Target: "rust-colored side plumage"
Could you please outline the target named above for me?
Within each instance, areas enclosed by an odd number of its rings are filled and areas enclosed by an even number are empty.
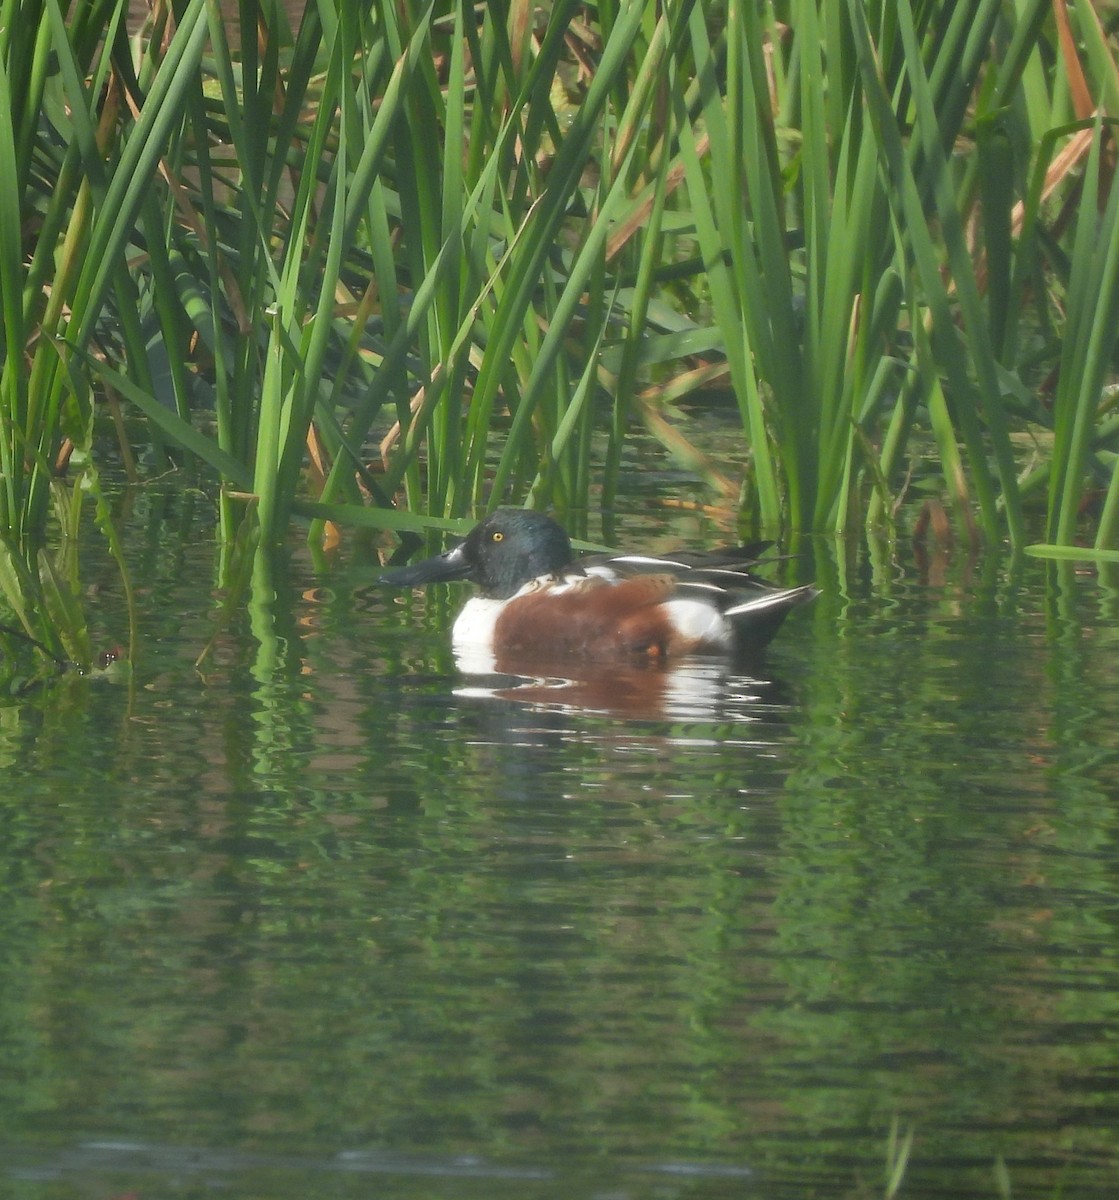
[[[671,575],[646,575],[615,583],[591,577],[560,589],[543,588],[514,599],[499,616],[494,627],[494,643],[504,654],[540,658],[568,656],[623,660],[667,658],[687,652],[661,604],[672,595],[677,582]]]

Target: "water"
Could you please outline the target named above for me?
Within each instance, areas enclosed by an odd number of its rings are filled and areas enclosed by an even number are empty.
[[[107,1195],[559,1199],[883,1196],[890,1134],[914,1134],[902,1196],[997,1196],[1002,1171],[1018,1197],[1114,1196],[1119,1185],[1119,786],[1119,642],[1116,595],[1092,575],[953,558],[926,575],[903,555],[841,573],[820,559],[825,596],[792,619],[753,677],[695,667],[662,696],[654,678],[630,677],[620,700],[600,686],[512,690],[509,680],[463,680],[449,658],[447,626],[462,591],[404,598],[375,587],[360,555],[323,577],[301,559],[274,581],[275,598],[217,622],[213,548],[196,540],[185,500],[150,496],[134,518],[153,531],[136,564],[144,650],[131,686],[72,678],[0,706],[0,924],[0,1194],[31,1200]],[[119,591],[108,568],[89,607],[103,642],[122,640]],[[622,531],[663,546],[704,531],[631,518]]]

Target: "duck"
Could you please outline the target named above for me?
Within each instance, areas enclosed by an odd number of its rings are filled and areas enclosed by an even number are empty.
[[[478,590],[457,615],[452,628],[452,647],[461,669],[480,674],[517,669],[535,663],[565,661],[616,665],[669,664],[694,655],[740,656],[755,653],[771,641],[789,613],[813,600],[820,593],[811,583],[787,588],[772,586],[750,573],[770,543],[666,555],[632,553],[576,555],[566,530],[549,515],[533,509],[498,508],[481,520],[461,542],[442,554],[382,574],[380,582],[402,588],[462,580],[473,581]]]

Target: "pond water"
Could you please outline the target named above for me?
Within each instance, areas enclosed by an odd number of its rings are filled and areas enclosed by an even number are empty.
[[[142,619],[141,655],[131,684],[69,678],[0,706],[0,923],[0,1194],[26,1200],[119,1196],[523,1198],[527,1200],[884,1196],[890,1141],[911,1134],[904,1197],[1082,1197],[1119,1195],[1119,598],[1092,573],[958,554],[923,570],[904,551],[840,567],[825,547],[813,568],[825,595],[791,618],[762,666],[745,676],[697,666],[671,682],[630,677],[615,703],[600,686],[520,691],[456,674],[447,629],[462,590],[401,596],[378,587],[360,553],[324,576],[300,556],[223,626],[214,586],[216,554],[185,495],[149,492],[130,518],[151,531],[134,562]],[[626,542],[660,548],[719,539],[699,518],[664,522],[648,514],[620,522]],[[123,637],[120,588],[108,567],[88,609],[107,642]]]

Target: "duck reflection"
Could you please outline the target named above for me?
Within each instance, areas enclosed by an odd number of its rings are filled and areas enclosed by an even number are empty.
[[[454,692],[460,697],[511,702],[528,709],[601,714],[631,719],[685,721],[772,719],[773,713],[787,706],[786,688],[779,681],[761,676],[757,663],[731,662],[717,658],[686,658],[667,662],[641,661],[630,664],[535,660],[527,663],[523,654],[509,660],[464,652],[456,654],[456,664],[466,679]]]

